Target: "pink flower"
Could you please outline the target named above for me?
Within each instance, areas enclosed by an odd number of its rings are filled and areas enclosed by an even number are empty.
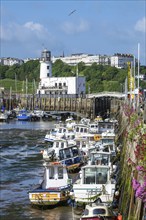
[[[138,166],[135,168],[139,171],[141,171],[146,172],[145,168],[142,166]]]
[[[132,182],[132,186],[134,190],[137,190],[139,188],[140,184],[137,180],[133,178]]]

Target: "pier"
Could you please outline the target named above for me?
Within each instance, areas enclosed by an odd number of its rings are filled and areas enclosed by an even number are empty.
[[[93,119],[98,115],[102,116],[103,118],[110,117],[108,116],[113,117],[115,113],[116,114],[119,107],[123,101],[123,98],[121,94],[118,97],[117,93],[104,93],[100,94],[94,94],[86,95],[86,97],[67,97],[69,96],[63,97],[63,96],[58,97],[31,95],[14,95],[10,98],[9,96],[4,95],[1,99],[1,106],[3,106],[8,110],[16,108],[16,107],[30,109],[28,110],[40,109],[49,112],[74,112],[79,115],[89,118]]]

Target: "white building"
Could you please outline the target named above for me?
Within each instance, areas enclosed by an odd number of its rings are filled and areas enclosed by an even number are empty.
[[[114,54],[114,56],[111,56],[111,66],[118,68],[123,68],[127,67],[127,63],[130,62],[130,63],[132,62],[133,64],[134,60],[134,56],[130,54],[124,54],[116,53],[118,54]]]
[[[106,55],[94,55],[90,54],[76,53],[78,54],[73,54],[70,56],[62,57],[64,56],[58,57],[53,57],[52,60],[53,63],[57,60],[59,59],[63,61],[63,62],[68,64],[71,65],[75,66],[76,65],[80,62],[83,62],[88,66],[92,65],[94,63],[105,65],[110,65],[110,57]]]
[[[71,65],[76,65],[80,62],[84,62],[85,64],[85,65],[89,66],[95,63],[103,65],[108,65],[119,68],[126,68],[127,66],[127,62],[133,62],[134,60],[134,56],[130,54],[123,54],[117,53],[112,56],[104,55],[93,55],[87,54],[79,53],[77,54],[73,54],[70,56],[63,57],[65,56],[57,57],[53,57],[52,60],[53,63],[58,59],[62,60],[63,62],[68,64]]]
[[[0,58],[0,64],[5,65],[11,66],[15,64],[16,64],[20,65],[24,63],[24,61],[20,59],[16,58],[12,58],[8,57],[9,58]]]
[[[52,70],[51,53],[50,51],[44,50],[42,53],[42,55],[40,61],[40,81],[39,86],[37,92],[38,94],[43,95],[58,96],[56,97],[66,96],[75,97],[84,96],[85,94],[85,78],[84,76],[68,77],[52,77]]]

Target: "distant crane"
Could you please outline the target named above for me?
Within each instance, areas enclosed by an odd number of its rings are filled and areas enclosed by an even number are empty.
[[[70,16],[77,10],[74,10],[72,11],[67,15]]]

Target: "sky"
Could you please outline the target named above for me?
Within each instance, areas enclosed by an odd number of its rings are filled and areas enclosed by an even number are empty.
[[[146,65],[146,1],[144,0],[94,0],[51,0],[30,0],[26,1],[20,0],[1,0],[0,7],[0,57],[12,57],[21,59],[32,58],[40,58],[42,49],[48,49],[51,53],[52,56],[59,56],[63,55],[68,56],[72,54],[77,53],[109,55],[110,56],[116,53],[132,54],[137,58],[139,57],[141,65]]]

